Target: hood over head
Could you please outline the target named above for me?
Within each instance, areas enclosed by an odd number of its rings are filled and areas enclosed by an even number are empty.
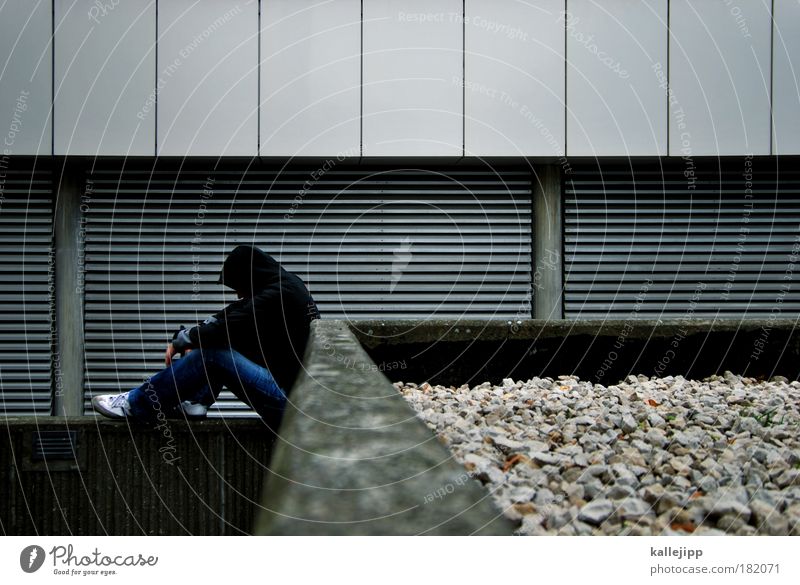
[[[259,292],[268,286],[280,280],[282,267],[275,259],[258,248],[250,245],[239,245],[229,254],[224,263],[217,282],[246,295],[251,296]]]

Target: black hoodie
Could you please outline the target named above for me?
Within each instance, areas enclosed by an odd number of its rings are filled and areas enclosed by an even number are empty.
[[[224,262],[218,282],[232,288],[245,297],[234,302],[205,322],[188,331],[189,347],[211,348],[218,347],[231,347],[252,361],[269,369],[278,384],[285,392],[289,392],[300,369],[309,333],[310,321],[319,317],[319,310],[301,278],[283,268],[275,259],[254,246],[240,245],[231,252]]]

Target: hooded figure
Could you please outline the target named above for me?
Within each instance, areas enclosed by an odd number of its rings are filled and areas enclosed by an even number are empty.
[[[286,270],[272,257],[255,246],[239,245],[229,254],[224,263],[217,282],[235,290],[240,298],[198,326],[177,332],[173,339],[173,345],[179,353],[191,348],[233,348],[251,361],[268,369],[280,387],[288,393],[294,383],[300,368],[309,333],[310,321],[320,316],[314,300],[303,281],[296,275]]]
[[[143,385],[120,394],[101,394],[93,396],[92,405],[100,414],[115,419],[131,418],[153,424],[172,413],[188,418],[203,418],[223,385],[256,410],[269,427],[275,429],[287,402],[287,395],[294,383],[300,368],[310,330],[310,321],[320,316],[315,303],[301,278],[283,269],[272,257],[255,247],[243,245],[235,248],[225,261],[218,282],[234,289],[240,298],[197,326],[176,332],[165,356],[166,368],[149,377]],[[183,359],[172,361],[174,353],[186,354]]]

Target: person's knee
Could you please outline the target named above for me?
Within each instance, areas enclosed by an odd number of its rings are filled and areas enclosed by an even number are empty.
[[[232,362],[231,351],[229,348],[205,348],[201,350],[203,362],[208,365],[216,366],[226,370]]]

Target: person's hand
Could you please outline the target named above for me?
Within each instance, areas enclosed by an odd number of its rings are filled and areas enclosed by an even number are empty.
[[[174,347],[172,343],[170,343],[166,351],[165,358],[165,362],[166,366],[170,366],[173,358],[177,351]]]
[[[172,343],[170,343],[166,351],[165,358],[165,362],[166,366],[170,366],[173,358],[178,352],[174,347]],[[187,348],[183,353],[185,355],[191,352],[193,348]]]

